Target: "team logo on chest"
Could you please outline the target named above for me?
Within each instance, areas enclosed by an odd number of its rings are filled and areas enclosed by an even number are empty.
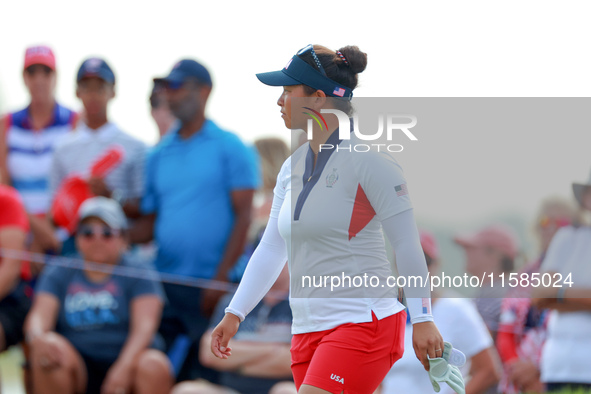
[[[326,178],[326,187],[328,188],[332,188],[337,181],[338,181],[339,177],[338,173],[336,168],[333,168],[332,173],[328,174]]]

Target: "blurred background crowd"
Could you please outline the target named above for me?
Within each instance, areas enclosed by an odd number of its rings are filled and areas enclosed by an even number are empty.
[[[0,351],[13,349],[0,370],[0,381],[11,381],[11,389],[37,393],[295,393],[290,368],[291,312],[286,298],[290,280],[285,269],[270,293],[249,315],[232,344],[233,357],[220,361],[209,352],[209,331],[219,322],[267,222],[277,173],[293,149],[280,138],[262,138],[249,145],[205,115],[214,83],[208,69],[193,59],[178,60],[168,75],[154,79],[148,102],[160,138],[153,147],[122,130],[109,114],[109,102],[115,97],[117,80],[113,67],[102,58],[88,58],[79,66],[75,78],[81,110],[76,111],[60,104],[55,95],[57,72],[53,49],[43,45],[26,48],[21,75],[31,100],[26,108],[10,110],[0,120]],[[531,226],[537,247],[534,257],[526,254],[523,240],[509,222],[492,221],[445,240],[429,227],[422,230],[421,241],[431,275],[439,274],[446,265],[440,244],[453,242],[465,272],[479,277],[485,272],[495,274],[571,274],[584,289],[535,287],[524,281],[517,286],[482,286],[471,300],[450,289],[438,289],[433,295],[433,315],[444,338],[466,354],[469,361],[463,368],[468,393],[541,393],[591,389],[591,368],[585,360],[591,352],[591,299],[583,287],[591,287],[591,230],[586,224],[585,211],[591,211],[591,179],[572,184],[572,198],[539,195],[537,214]],[[412,348],[412,325],[406,328],[406,352],[381,384],[380,393],[429,393],[433,389]]]

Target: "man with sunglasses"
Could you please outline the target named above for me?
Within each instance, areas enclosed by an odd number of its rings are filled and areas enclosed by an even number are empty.
[[[34,46],[26,49],[24,63],[23,78],[31,99],[30,104],[24,109],[8,114],[0,122],[0,176],[5,184],[11,184],[21,195],[29,216],[34,237],[32,249],[36,251],[55,249],[58,245],[48,221],[44,218],[49,209],[51,198],[49,188],[49,166],[56,144],[76,126],[77,114],[71,110],[57,103],[55,97],[55,90],[57,77],[55,55],[48,46]]]
[[[155,266],[160,272],[194,278],[228,281],[228,273],[243,252],[251,216],[253,194],[260,182],[257,158],[254,149],[245,145],[235,134],[222,129],[205,116],[206,105],[212,88],[212,79],[207,69],[195,60],[186,59],[178,62],[167,77],[154,80],[164,84],[168,104],[178,122],[149,155],[146,166],[146,185],[141,207],[144,214],[152,216],[149,225],[136,226],[131,235],[134,242],[146,242],[154,238],[159,247]],[[192,379],[199,377],[216,380],[215,375],[198,367],[198,342],[208,326],[209,318],[222,292],[209,289],[192,288],[165,284],[165,289],[169,302],[164,311],[161,332],[169,344],[181,333],[189,336],[195,344],[187,358],[192,365],[186,365],[178,379]]]

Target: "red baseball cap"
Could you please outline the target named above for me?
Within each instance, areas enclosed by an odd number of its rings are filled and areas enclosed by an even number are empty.
[[[518,243],[517,238],[513,230],[503,225],[496,224],[484,228],[479,231],[473,233],[455,237],[454,240],[457,244],[463,247],[478,246],[484,246],[493,248],[499,250],[509,257],[514,259],[518,253]]]
[[[44,65],[50,68],[50,69],[55,70],[55,57],[53,51],[47,46],[39,45],[41,46],[34,46],[27,48],[25,54],[24,69],[25,69],[32,65],[39,64]]]

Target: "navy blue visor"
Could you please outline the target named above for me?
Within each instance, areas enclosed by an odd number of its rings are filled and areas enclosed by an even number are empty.
[[[324,75],[306,62],[298,57],[298,55],[294,55],[284,68],[280,71],[276,71],[256,74],[257,78],[263,83],[270,86],[289,86],[303,84],[324,92],[327,96],[345,98],[351,101],[353,94],[352,89],[337,83]]]

